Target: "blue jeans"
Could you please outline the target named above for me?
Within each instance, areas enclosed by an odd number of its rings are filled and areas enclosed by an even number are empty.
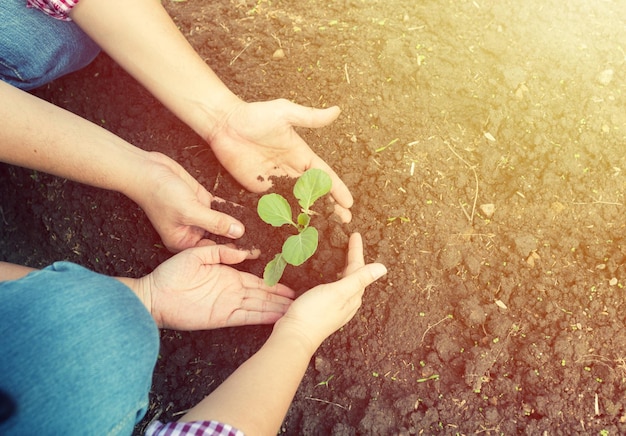
[[[133,292],[119,281],[93,272],[69,262],[58,262],[40,271],[34,272],[19,280],[0,282],[0,389],[6,406],[7,398],[16,406],[11,416],[0,424],[0,434],[30,434],[80,435],[131,434],[134,426],[144,417],[148,405],[152,374],[159,350],[158,330],[150,314]]]
[[[38,10],[26,8],[26,0],[0,0],[0,79],[21,89],[30,90],[45,84],[61,76],[82,68],[91,62],[101,50],[75,23],[53,19]]]

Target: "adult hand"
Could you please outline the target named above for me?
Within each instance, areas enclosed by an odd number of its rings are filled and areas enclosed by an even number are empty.
[[[336,119],[340,112],[339,108],[316,109],[302,106],[283,99],[264,102],[245,103],[241,101],[233,107],[226,117],[213,128],[206,138],[220,162],[237,181],[252,192],[262,192],[270,188],[269,176],[282,176],[297,177],[309,168],[318,168],[328,173],[332,180],[331,196],[336,202],[336,211],[344,222],[349,222],[351,218],[349,209],[353,203],[353,198],[347,187],[335,172],[318,156],[311,149],[295,131],[294,126],[313,128],[326,126]]]
[[[333,283],[320,285],[306,292],[295,300],[285,315],[277,323],[274,329],[283,329],[297,335],[302,338],[305,345],[310,347],[309,352],[313,353],[326,338],[351,320],[361,304],[365,287],[386,274],[386,268],[380,263],[364,265],[362,240],[360,234],[356,233],[350,236],[346,268],[343,278]]]
[[[150,161],[145,167],[145,175],[133,190],[131,196],[142,208],[161,237],[163,242],[168,249],[175,252],[195,246],[213,244],[210,240],[204,239],[206,231],[216,235],[238,238],[242,236],[244,232],[243,224],[231,216],[211,209],[211,201],[220,199],[213,196],[201,185],[180,165],[165,155],[158,153],[150,153]]]
[[[239,263],[246,259],[248,253],[221,245],[213,245],[192,248],[177,254],[160,265],[152,273],[137,280],[131,287],[148,308],[159,327],[180,330],[200,330],[234,326],[275,323],[289,307],[295,294],[290,288],[279,284],[270,288],[259,278],[251,274],[238,271],[226,265]]]

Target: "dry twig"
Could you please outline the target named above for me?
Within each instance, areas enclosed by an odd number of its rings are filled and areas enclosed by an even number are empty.
[[[350,408],[337,403],[324,400],[318,398],[310,397],[305,397],[305,399],[319,402],[324,403],[329,405],[333,405],[341,408],[345,410],[350,410]]]

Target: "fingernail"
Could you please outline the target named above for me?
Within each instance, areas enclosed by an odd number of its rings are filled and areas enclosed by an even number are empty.
[[[379,279],[381,277],[387,273],[387,270],[385,266],[381,264],[374,264],[372,269],[371,272],[374,279],[375,280]]]
[[[244,233],[244,227],[239,224],[231,224],[229,228],[229,230],[227,236],[233,238],[237,238],[241,237]]]

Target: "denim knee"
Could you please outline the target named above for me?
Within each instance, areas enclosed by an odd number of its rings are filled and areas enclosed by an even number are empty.
[[[0,390],[16,405],[13,415],[0,425],[1,434],[131,434],[133,427],[145,414],[153,371],[159,348],[158,330],[151,316],[132,291],[117,280],[94,273],[76,265],[59,261],[50,267],[19,280],[0,283],[0,340],[4,351],[0,357]]]
[[[37,10],[27,8],[25,0],[0,0],[0,79],[24,90],[29,90],[45,84],[61,76],[82,68],[91,62],[101,50],[74,22],[56,20]]]

